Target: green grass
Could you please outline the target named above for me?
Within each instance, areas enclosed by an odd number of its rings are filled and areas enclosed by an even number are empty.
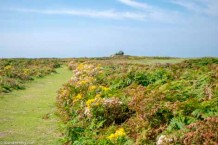
[[[58,74],[52,74],[43,78],[37,79],[33,82],[27,83],[27,86],[26,90],[14,91],[11,93],[0,96],[0,144],[6,142],[25,142],[29,143],[34,142],[34,144],[46,145],[53,144],[57,144],[58,139],[60,135],[59,134],[57,128],[57,121],[54,114],[55,112],[55,102],[57,91],[63,83],[67,82],[72,75],[72,73],[65,67],[57,69]]]
[[[170,59],[148,59],[134,60],[131,61],[132,64],[152,64],[161,63],[162,64],[169,63],[173,64],[174,63],[179,63],[185,60],[186,59],[176,58],[172,58]]]

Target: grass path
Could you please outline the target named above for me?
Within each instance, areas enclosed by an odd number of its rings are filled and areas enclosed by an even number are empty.
[[[58,137],[59,135],[57,129],[57,121],[54,114],[55,110],[55,99],[57,95],[57,91],[72,75],[70,71],[66,67],[57,69],[58,74],[54,74],[38,79],[27,84],[27,88],[25,90],[15,91],[11,93],[6,95],[0,96],[0,144],[11,142],[23,142],[30,143],[34,142],[34,144],[45,145],[50,145],[57,144]]]

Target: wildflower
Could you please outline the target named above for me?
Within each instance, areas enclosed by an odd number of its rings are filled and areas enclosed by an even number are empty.
[[[29,74],[29,69],[24,69],[24,74],[27,75]]]
[[[4,70],[11,70],[13,67],[10,65],[6,66],[5,65]]]
[[[82,63],[80,64],[79,64],[77,68],[78,70],[82,70],[84,68],[84,64]]]
[[[119,128],[118,131],[117,129],[115,133],[110,135],[111,136],[106,137],[111,140],[112,140],[116,139],[115,140],[119,137],[125,137],[126,135],[125,130],[123,128]]]
[[[118,100],[120,99],[113,97],[111,98],[104,98],[103,100],[103,104],[106,106],[111,106],[124,104],[120,101]]]
[[[108,139],[113,140],[115,137],[116,139],[115,134],[111,134],[111,135],[107,137]]]
[[[78,85],[84,85],[89,83],[89,81],[87,80],[80,80],[79,82],[78,80]]]
[[[158,139],[157,143],[155,144],[160,145],[167,143],[164,141],[166,140],[166,136],[165,135],[161,135]]]
[[[92,91],[96,89],[97,87],[93,85],[94,86],[90,86],[89,89],[89,91]]]
[[[101,95],[99,94],[97,94],[94,99],[90,99],[87,101],[86,102],[86,106],[89,108],[91,108],[91,105],[97,106],[101,104],[102,100]]]
[[[82,98],[82,94],[78,94],[78,95],[74,97],[73,102],[75,102],[81,99]]]
[[[85,80],[83,80],[78,83],[80,84],[86,84],[88,82]]]
[[[91,104],[95,102],[95,99],[88,99],[90,100],[86,101],[86,105],[89,109],[91,106]]]
[[[102,99],[100,94],[97,94],[95,97],[95,106],[99,106],[102,102],[103,99]]]
[[[124,128],[119,128],[121,129],[119,129],[114,133],[118,136],[126,136],[126,134]]]
[[[102,86],[101,85],[101,89],[104,91],[108,91],[109,89],[109,88]]]
[[[87,117],[91,118],[92,116],[90,109],[91,108],[85,107],[85,109],[84,113]]]
[[[71,93],[67,90],[62,90],[62,95],[65,96],[69,96],[69,93]]]

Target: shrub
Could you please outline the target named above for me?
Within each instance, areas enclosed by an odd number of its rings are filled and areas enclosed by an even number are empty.
[[[42,77],[51,73],[55,73],[55,69],[61,66],[61,60],[53,59],[0,59],[0,93],[5,92],[3,93],[8,93],[15,89],[16,90],[25,88],[24,83],[28,81],[32,80],[36,77]]]
[[[68,65],[73,72],[73,76],[69,82],[60,89],[57,99],[58,114],[65,126],[65,134],[63,142],[69,144],[156,144],[213,144],[217,143],[217,125],[215,124],[218,113],[217,107],[218,69],[217,59],[213,58],[202,58],[204,59],[189,60],[177,64],[159,65],[134,65],[126,63],[121,65],[106,60],[106,59],[93,62],[88,59],[80,61],[75,60]]]

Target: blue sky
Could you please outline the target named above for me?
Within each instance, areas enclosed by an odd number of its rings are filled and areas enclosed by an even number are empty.
[[[150,56],[165,56],[188,57],[194,57],[213,56],[218,57],[218,0],[126,0],[0,0],[0,57],[79,57],[108,56],[122,49],[127,54],[131,55]]]

